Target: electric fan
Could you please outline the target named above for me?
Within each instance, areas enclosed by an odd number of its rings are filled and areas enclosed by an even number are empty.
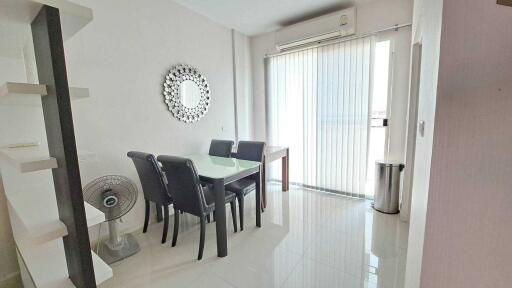
[[[106,222],[108,222],[109,235],[108,239],[99,243],[98,250],[98,254],[108,265],[126,258],[140,251],[139,245],[133,235],[129,234],[119,235],[117,227],[117,220],[130,211],[136,203],[138,194],[136,186],[127,178],[123,176],[111,175],[98,178],[84,187],[84,200],[105,214]]]

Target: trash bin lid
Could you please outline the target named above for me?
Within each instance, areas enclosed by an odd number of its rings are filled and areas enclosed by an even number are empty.
[[[382,165],[385,166],[399,166],[404,165],[401,161],[391,160],[376,160],[376,164]]]

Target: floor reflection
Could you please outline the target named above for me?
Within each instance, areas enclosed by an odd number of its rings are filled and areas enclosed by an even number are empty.
[[[161,224],[151,225],[148,234],[136,234],[142,248],[140,253],[114,266],[114,278],[100,287],[175,287],[233,287],[371,287],[398,288],[403,287],[406,254],[408,226],[399,220],[397,215],[388,215],[373,211],[369,201],[348,198],[291,187],[288,193],[280,192],[280,184],[268,184],[269,204],[262,217],[263,228],[255,228],[254,195],[249,195],[246,201],[246,229],[242,232],[232,233],[232,227],[228,226],[229,255],[225,258],[216,258],[215,225],[208,225],[203,261],[196,261],[199,233],[197,217],[182,217],[177,247],[171,248],[169,243],[162,246],[159,242],[161,235]],[[228,223],[232,222],[228,215]]]

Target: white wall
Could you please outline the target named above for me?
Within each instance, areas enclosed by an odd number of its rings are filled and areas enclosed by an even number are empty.
[[[444,3],[434,136],[425,231],[421,284],[422,288],[445,287],[457,288],[468,287],[488,287],[501,288],[510,287],[512,282],[512,250],[510,244],[512,237],[512,121],[512,36],[512,7],[498,6],[495,0],[451,0]],[[430,32],[424,24],[424,44]],[[425,19],[433,19],[426,8]]]
[[[275,33],[273,32],[251,37],[250,41],[251,45],[252,72],[253,96],[253,134],[255,140],[266,141],[265,112],[265,80],[264,61],[265,55],[276,52],[275,43]]]
[[[407,119],[407,114],[409,91],[409,76],[410,58],[411,28],[405,28],[396,32],[392,31],[378,34],[377,41],[386,40],[391,40],[393,44],[394,55],[393,56],[393,77],[392,86],[393,90],[391,96],[391,103],[389,106],[389,113],[390,113],[388,130],[389,136],[389,145],[388,158],[394,160],[404,162],[405,154],[406,125]]]
[[[407,127],[406,135],[404,160],[405,166],[403,174],[403,184],[401,188],[400,219],[406,222],[410,222],[412,185],[414,173],[414,164],[418,116],[419,80],[421,65],[421,25],[423,13],[422,0],[414,1],[411,49],[411,61],[409,77],[409,94],[406,123]]]
[[[82,1],[82,3],[94,10],[94,20],[65,44],[67,65],[70,85],[90,88],[91,98],[75,103],[73,107],[74,120],[78,149],[94,153],[80,163],[83,186],[96,177],[111,174],[125,175],[140,183],[133,164],[126,154],[130,149],[160,154],[185,155],[193,153],[206,153],[212,138],[235,139],[232,48],[230,30],[217,24],[170,1],[164,0],[151,1],[151,5],[142,1]],[[201,121],[195,124],[186,124],[175,119],[167,109],[162,97],[162,83],[165,75],[170,68],[179,63],[186,63],[196,67],[208,78],[212,91],[212,99],[209,111]],[[139,202],[125,218],[122,228],[132,230],[142,226],[144,206],[139,196]],[[240,64],[240,69],[246,68]]]
[[[444,0],[429,0],[423,1],[415,0],[413,33],[415,41],[419,41],[423,44],[422,59],[418,105],[418,121],[426,121],[424,136],[416,138],[416,146],[411,206],[405,287],[412,288],[420,287],[421,268],[423,252],[423,244],[425,227],[430,174],[431,168],[432,147],[434,136],[434,125],[436,101],[437,79],[439,63],[443,1]]]
[[[235,31],[234,34],[236,72],[237,106],[238,134],[239,140],[249,140],[253,138],[253,129],[252,127],[253,115],[252,78],[251,63],[250,37]]]

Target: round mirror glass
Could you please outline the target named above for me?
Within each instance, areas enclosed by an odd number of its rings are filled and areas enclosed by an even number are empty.
[[[188,108],[194,108],[199,104],[201,96],[200,89],[199,87],[194,81],[190,80],[184,80],[180,85],[180,100],[183,105],[184,106]]]
[[[164,101],[168,106],[168,108],[172,115],[181,121],[188,123],[194,123],[199,121],[208,111],[211,99],[211,89],[205,77],[195,68],[188,65],[179,64],[173,67],[165,77],[163,85],[164,91],[163,90]]]

